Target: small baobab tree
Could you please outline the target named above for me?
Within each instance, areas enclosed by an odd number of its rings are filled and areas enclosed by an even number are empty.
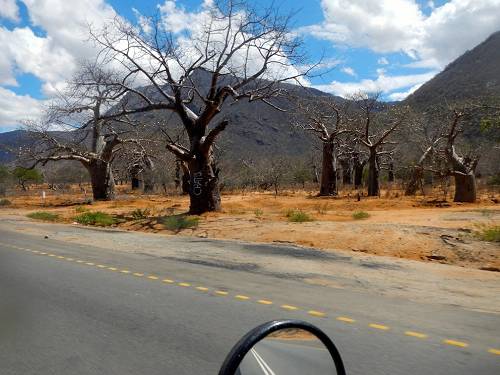
[[[381,165],[385,159],[390,158],[394,151],[387,148],[387,146],[396,144],[396,142],[388,140],[389,136],[405,121],[408,112],[406,108],[396,107],[388,107],[378,102],[379,94],[370,95],[364,94],[357,94],[352,98],[355,102],[357,141],[367,149],[368,157],[367,161],[368,165],[368,196],[378,196],[380,191],[379,180]]]
[[[294,121],[296,126],[314,135],[320,140],[322,147],[322,164],[319,196],[328,196],[337,195],[338,191],[337,184],[337,162],[340,144],[342,135],[349,133],[347,114],[348,101],[340,102],[338,98],[330,97],[318,97],[313,100],[305,99],[307,100],[296,101],[297,105],[297,115]]]
[[[168,113],[174,113],[184,129],[188,139],[185,143],[168,141],[165,148],[186,164],[189,171],[190,213],[197,214],[221,209],[219,184],[213,162],[213,147],[217,139],[230,123],[220,114],[227,102],[235,103],[239,101],[262,102],[280,110],[273,99],[285,92],[284,82],[297,82],[313,68],[309,67],[299,71],[297,66],[306,66],[301,50],[301,42],[289,29],[290,17],[279,14],[275,6],[261,11],[250,8],[247,1],[218,0],[207,2],[196,16],[196,21],[177,27],[159,17],[149,19],[148,28],[140,29],[117,19],[100,31],[91,31],[94,41],[102,47],[101,57],[117,63],[125,70],[120,85],[129,95],[111,116],[115,117],[156,112],[159,125],[168,125],[162,119],[168,118]],[[147,89],[138,89],[138,83],[148,85]]]

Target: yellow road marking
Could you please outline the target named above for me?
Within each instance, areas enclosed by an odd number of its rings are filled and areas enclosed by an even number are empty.
[[[75,261],[78,263],[84,263],[84,261],[80,260]],[[49,255],[50,257],[50,254]]]
[[[389,330],[389,327],[384,325],[370,323],[369,326],[369,327],[381,330]]]
[[[288,305],[284,304],[286,305],[281,305],[281,308],[292,311],[297,310],[298,310],[298,307],[290,305]]]
[[[453,340],[445,339],[447,340],[443,340],[443,343],[450,345],[464,348],[468,346],[468,344],[464,342]]]
[[[174,283],[174,280],[168,279],[167,279],[163,279],[162,281],[166,283],[171,283],[169,284]]]
[[[145,275],[142,273],[133,273],[134,276],[141,277]]]
[[[236,295],[235,298],[241,300],[249,300],[250,298],[250,297],[243,295]]]
[[[200,291],[208,291],[209,289],[205,287],[199,286],[194,289],[196,289]]]
[[[267,300],[261,300],[263,299],[257,301],[259,304],[270,305],[274,302]]]
[[[500,350],[498,349],[490,348],[488,351],[489,353],[497,355],[500,355]]]
[[[191,285],[190,283],[182,282],[178,283],[179,286],[186,287],[190,287]]]
[[[54,257],[57,255],[53,254],[48,254],[49,257]]]
[[[216,292],[215,290],[215,294],[219,295],[224,296],[228,295],[228,292],[226,291],[217,290]]]
[[[314,310],[309,310],[308,313],[309,315],[319,317],[324,317],[327,315],[323,312],[322,312]]]
[[[121,270],[120,272],[125,274],[129,274],[131,272],[128,270]]]
[[[117,268],[113,267],[109,267],[106,269],[113,271],[117,271]]]
[[[411,331],[405,331],[405,335],[414,337],[422,339],[427,338],[427,335],[422,333]]]
[[[93,266],[96,264],[91,262],[86,262],[85,264],[88,265]]]
[[[32,250],[32,252],[37,254],[40,253],[38,250]]]
[[[336,318],[336,320],[341,321],[347,323],[354,323],[355,321],[355,320],[348,317],[340,316]]]
[[[66,258],[67,261],[74,261],[74,259],[72,258]]]
[[[97,264],[97,267],[102,268],[106,268],[107,266],[99,264],[98,266]]]
[[[40,252],[41,255],[47,255],[47,253],[45,252]]]
[[[151,275],[146,278],[153,280],[157,280],[160,279],[156,276]]]
[[[65,257],[63,256],[57,256],[58,259],[65,259]]]

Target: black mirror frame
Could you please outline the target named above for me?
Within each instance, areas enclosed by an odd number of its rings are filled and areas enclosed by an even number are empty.
[[[325,345],[331,356],[334,362],[336,371],[338,375],[346,375],[344,365],[340,355],[335,345],[327,335],[317,327],[307,322],[299,320],[275,320],[263,324],[253,329],[244,336],[236,343],[227,356],[219,371],[219,375],[234,375],[244,357],[254,345],[270,334],[281,329],[294,328],[302,329],[309,332],[314,335]]]

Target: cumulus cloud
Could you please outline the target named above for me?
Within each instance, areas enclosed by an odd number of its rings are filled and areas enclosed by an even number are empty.
[[[409,90],[406,95],[408,95],[424,83],[434,77],[437,71],[426,73],[410,75],[386,76],[382,70],[375,80],[369,79],[365,79],[355,82],[344,82],[334,81],[326,85],[316,85],[314,87],[320,90],[344,97],[348,97],[353,94],[359,92],[368,92],[366,93],[380,92],[384,94],[388,94],[394,91],[404,89],[411,86],[413,91]],[[394,93],[387,97],[391,100],[400,100],[404,98],[404,92]]]
[[[382,57],[378,59],[377,63],[380,65],[388,65],[389,63],[388,59],[386,57]]]
[[[16,3],[16,0],[0,0],[0,18],[2,18],[10,20],[15,22],[19,22],[20,19],[19,14],[19,9]]]
[[[34,118],[36,118],[41,115],[42,109],[42,103],[28,95],[18,95],[10,90],[0,87],[0,128],[2,125],[6,126],[19,124],[23,120]]]
[[[354,77],[357,76],[357,75],[353,68],[349,67],[343,67],[342,69],[341,67],[341,71],[346,74]]]
[[[318,38],[329,40],[337,44],[343,44],[355,47],[365,47],[379,53],[403,52],[419,62],[420,67],[442,68],[467,50],[477,45],[500,27],[500,0],[452,0],[438,7],[434,6],[428,16],[424,14],[416,0],[321,0],[325,19],[323,23],[303,28],[302,32],[307,32]]]

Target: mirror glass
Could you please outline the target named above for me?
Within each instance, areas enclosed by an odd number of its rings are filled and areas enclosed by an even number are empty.
[[[243,375],[280,375],[284,374],[291,375],[318,374],[335,374],[335,366],[332,357],[324,345],[317,337],[305,330],[293,328],[287,328],[272,333],[260,341],[246,354],[241,363],[236,374]]]

